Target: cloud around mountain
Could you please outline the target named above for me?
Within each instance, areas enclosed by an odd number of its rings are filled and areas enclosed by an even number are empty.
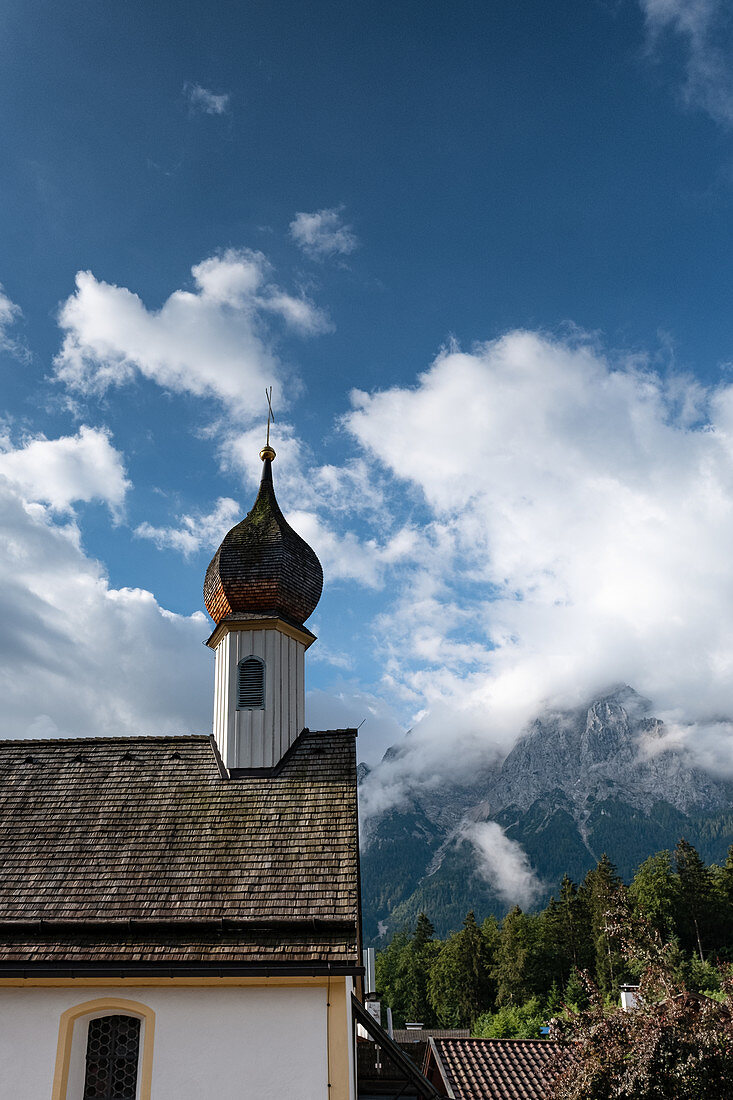
[[[678,742],[696,759],[696,732],[705,724],[704,759],[733,774],[733,728],[726,719],[733,715],[733,567],[733,385],[705,388],[691,379],[662,376],[640,358],[612,359],[592,340],[579,336],[561,339],[524,331],[510,333],[469,353],[447,349],[414,385],[371,394],[356,392],[345,425],[375,463],[386,466],[396,482],[419,494],[428,512],[418,556],[405,565],[380,621],[387,674],[425,710],[409,738],[409,750],[372,774],[365,786],[365,812],[395,801],[412,782],[437,783],[441,775],[467,774],[479,760],[506,754],[529,720],[548,706],[575,706],[614,683],[628,683],[651,699],[655,712],[674,725]]]

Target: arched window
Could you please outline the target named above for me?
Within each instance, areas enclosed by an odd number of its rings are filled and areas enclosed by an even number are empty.
[[[108,1015],[90,1019],[88,1029],[83,1100],[136,1100],[141,1023],[139,1018],[125,1015]]]
[[[105,997],[73,1006],[61,1014],[52,1100],[151,1100],[152,1065],[155,1021],[155,1012],[143,1003],[116,997]]]
[[[238,663],[238,686],[237,709],[260,709],[264,707],[264,690],[265,668],[264,662],[259,658],[251,655]]]

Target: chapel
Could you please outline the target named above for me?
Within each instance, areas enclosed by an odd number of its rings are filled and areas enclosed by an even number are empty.
[[[273,487],[274,450],[268,444],[260,454],[263,465],[259,492],[250,513],[226,535],[205,573],[204,602],[214,624],[207,644],[214,654],[212,735],[113,736],[101,711],[98,737],[0,741],[0,1094],[10,1100],[284,1100],[353,1100],[355,1094],[353,992],[360,992],[361,968],[355,729],[320,731],[305,729],[305,659],[315,637],[305,624],[320,599],[323,577],[318,557],[283,518]]]

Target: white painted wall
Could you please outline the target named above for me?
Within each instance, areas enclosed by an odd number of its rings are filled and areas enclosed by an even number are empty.
[[[278,762],[305,726],[305,645],[275,628],[252,630],[231,630],[224,635],[215,650],[215,677],[213,731],[223,762],[227,768],[247,768],[272,767]],[[237,710],[238,662],[252,654],[265,662],[265,708],[252,710]]]
[[[156,1012],[153,1059],[152,1100],[318,1100],[327,1099],[326,992],[324,988],[134,988],[87,988],[59,988],[0,989],[0,1097],[4,1100],[50,1100],[61,1014],[67,1009],[99,997],[121,997],[143,1003]],[[82,1100],[80,1093],[67,1100]]]

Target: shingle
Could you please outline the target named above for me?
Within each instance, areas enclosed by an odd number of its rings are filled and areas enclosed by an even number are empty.
[[[311,960],[320,942],[326,955],[357,961],[358,894],[355,749],[353,731],[303,732],[278,774],[222,780],[208,737],[95,738],[0,742],[0,922],[160,921],[300,922],[311,927],[306,938],[291,934],[291,943],[252,942],[252,952],[282,951]],[[44,949],[57,958],[64,945],[33,936],[25,941],[36,959]],[[0,930],[0,961],[18,958],[23,949]],[[223,949],[221,940],[191,949],[214,954]],[[334,940],[333,922],[347,922]],[[314,932],[314,920],[331,930]],[[246,954],[247,938],[238,945]],[[128,950],[122,938],[118,950]]]

